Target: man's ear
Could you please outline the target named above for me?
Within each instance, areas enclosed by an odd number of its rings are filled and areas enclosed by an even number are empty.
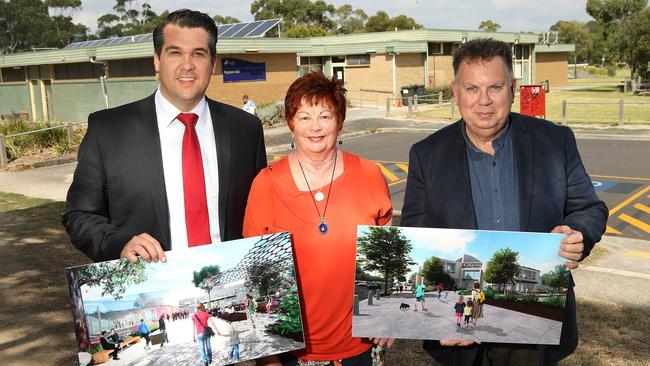
[[[452,90],[453,94],[453,97],[456,102],[457,105],[458,103],[458,85],[457,85],[455,80],[452,80],[451,85]]]
[[[160,61],[159,56],[155,51],[154,54],[154,59],[153,57],[154,64],[154,68],[156,73],[159,73],[159,69]]]

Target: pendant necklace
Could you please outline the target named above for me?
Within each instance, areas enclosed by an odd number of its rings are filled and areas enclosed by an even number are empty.
[[[319,225],[318,229],[320,233],[325,234],[328,230],[328,226],[325,220],[325,216],[331,192],[333,179],[336,167],[338,153],[335,150],[335,155],[332,173],[326,201],[324,209],[322,216],[318,207],[316,201],[322,201],[324,198],[324,194],[320,191],[315,194],[313,194],[307,179],[303,168],[299,158],[296,156],[300,168],[304,179],[307,186],[309,190],[310,196],[315,206],[317,213],[319,217]]]

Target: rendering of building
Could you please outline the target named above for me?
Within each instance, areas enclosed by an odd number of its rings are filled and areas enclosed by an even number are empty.
[[[445,271],[453,278],[458,288],[467,289],[471,289],[476,282],[481,283],[481,288],[492,287],[496,288],[497,284],[488,283],[485,279],[485,273],[487,269],[487,263],[480,260],[470,255],[466,254],[455,260],[451,260],[439,258]],[[521,271],[520,275],[514,278],[512,283],[506,285],[505,291],[526,292],[536,290],[542,286],[541,281],[540,270],[524,266],[521,266]],[[420,282],[420,277],[416,277],[416,282]]]
[[[208,97],[240,107],[242,94],[246,94],[258,104],[283,100],[289,85],[299,76],[313,70],[320,70],[329,76],[335,75],[344,80],[351,102],[355,104],[355,96],[363,92],[371,93],[376,106],[382,106],[387,97],[400,95],[402,87],[409,85],[436,86],[449,85],[453,77],[452,54],[464,41],[488,36],[509,43],[513,48],[513,70],[520,86],[548,80],[552,86],[566,86],[568,53],[574,50],[574,45],[549,45],[540,43],[541,36],[534,33],[519,33],[429,29],[355,34],[298,39],[286,38],[259,38],[263,33],[241,38],[234,32],[220,29],[216,65],[207,93]],[[0,115],[23,114],[34,120],[84,121],[90,112],[127,103],[147,96],[154,92],[158,84],[153,64],[153,45],[149,34],[143,35],[74,43],[63,49],[0,55]]]

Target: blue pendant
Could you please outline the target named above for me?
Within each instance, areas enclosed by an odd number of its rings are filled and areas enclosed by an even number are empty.
[[[322,220],[319,226],[319,231],[323,234],[324,234],[328,231],[328,227],[326,223],[323,221]]]

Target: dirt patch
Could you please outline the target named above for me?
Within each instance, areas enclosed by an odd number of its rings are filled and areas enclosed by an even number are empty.
[[[31,155],[23,156],[11,161],[4,169],[7,171],[19,171],[50,166],[75,162],[78,154],[75,152],[60,154],[52,150],[47,150],[40,153]]]
[[[69,365],[78,364],[77,355],[71,311],[68,305],[68,296],[65,272],[65,267],[89,263],[89,259],[73,248],[59,221],[64,206],[62,202],[28,199],[19,199],[20,195],[9,195],[1,194],[0,199],[0,322],[0,357],[2,365]]]

